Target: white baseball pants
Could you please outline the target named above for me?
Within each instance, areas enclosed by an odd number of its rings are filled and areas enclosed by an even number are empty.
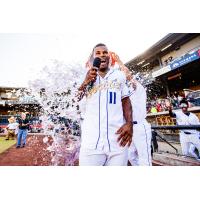
[[[79,160],[79,165],[82,166],[127,166],[128,158],[128,149],[126,149],[123,151],[105,152],[102,150],[94,150],[84,149],[80,149]]]
[[[182,154],[188,156],[190,156],[190,145],[193,144],[198,150],[200,154],[200,143],[199,134],[186,134],[181,131],[180,134],[180,141],[182,150]]]
[[[144,123],[134,124],[133,127],[133,140],[131,146],[129,147],[128,154],[128,159],[130,162],[132,166],[150,166],[152,165],[151,150],[151,127],[149,123],[145,122]]]

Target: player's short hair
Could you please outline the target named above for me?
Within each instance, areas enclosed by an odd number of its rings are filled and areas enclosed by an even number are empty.
[[[100,46],[106,46],[106,45],[102,43],[99,43],[96,45],[95,46],[93,49]]]
[[[94,49],[97,47],[103,46],[108,47],[106,45],[102,43],[97,43],[99,44],[95,45],[93,49],[91,54],[90,55],[89,60],[88,58],[88,62],[92,63],[94,59],[93,57]]]

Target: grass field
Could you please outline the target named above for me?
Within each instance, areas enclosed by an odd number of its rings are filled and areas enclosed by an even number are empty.
[[[4,152],[5,150],[9,148],[17,142],[14,140],[5,140],[5,137],[0,137],[0,153]]]

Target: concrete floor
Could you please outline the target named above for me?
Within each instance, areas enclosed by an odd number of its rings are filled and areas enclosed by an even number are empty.
[[[176,153],[176,150],[172,148],[172,147],[167,144],[168,143],[158,141],[158,151],[167,152],[172,153]],[[181,146],[180,143],[174,143],[170,142],[171,146],[172,144],[177,150],[178,148],[178,154],[182,154]]]

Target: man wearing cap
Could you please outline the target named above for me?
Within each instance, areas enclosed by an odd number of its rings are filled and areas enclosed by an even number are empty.
[[[195,114],[188,111],[189,104],[187,100],[184,97],[180,102],[181,111],[172,112],[172,108],[170,106],[169,109],[169,113],[171,117],[175,117],[178,125],[199,125],[200,123],[198,118]],[[180,141],[183,155],[188,156],[190,156],[190,145],[192,144],[197,148],[199,153],[200,153],[200,141],[199,136],[200,138],[200,132],[194,129],[189,130],[185,129],[181,130],[180,131]]]

